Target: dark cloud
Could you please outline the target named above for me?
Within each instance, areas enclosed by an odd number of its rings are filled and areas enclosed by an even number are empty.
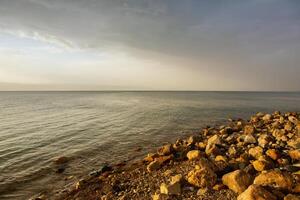
[[[300,81],[296,75],[300,73],[298,53],[300,49],[300,1],[294,0],[251,0],[247,1],[233,0],[223,1],[173,0],[39,0],[0,0],[0,28],[9,31],[23,31],[29,34],[36,32],[47,38],[54,38],[69,45],[85,49],[92,49],[103,51],[116,48],[136,49],[130,52],[137,56],[140,51],[156,52],[160,54],[191,59],[194,64],[189,66],[180,63],[181,67],[197,68],[197,61],[211,63],[214,67],[206,69],[212,73],[224,74],[233,78],[246,77],[246,81],[250,82],[256,77],[258,85],[267,83],[271,86],[280,84],[272,78],[281,75],[292,80],[294,84],[300,85]],[[300,89],[295,87],[279,81],[285,88]],[[258,73],[268,73],[270,76],[255,76]],[[147,57],[147,53],[142,55]]]

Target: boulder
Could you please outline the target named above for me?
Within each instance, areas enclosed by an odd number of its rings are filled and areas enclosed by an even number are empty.
[[[217,180],[217,176],[211,168],[207,167],[196,166],[194,170],[190,171],[187,176],[187,181],[191,184],[198,187],[211,187],[215,184]]]
[[[192,150],[187,153],[187,158],[190,160],[198,159],[201,158],[201,151],[197,150]]]
[[[242,170],[236,170],[236,171],[225,174],[222,178],[222,181],[224,185],[228,186],[228,188],[239,194],[241,193],[248,188],[249,184],[250,186],[252,182],[252,180],[251,176],[244,171]]]
[[[157,160],[155,160],[151,162],[147,167],[148,172],[151,172],[156,170],[160,168],[160,166],[161,166],[159,161]]]
[[[251,157],[252,155],[252,157],[257,159],[261,156],[263,155],[263,148],[259,146],[255,146],[257,147],[250,148],[248,152]]]
[[[241,194],[237,197],[237,200],[277,200],[276,196],[275,196],[267,190],[260,186],[256,185],[251,185]]]
[[[254,180],[254,184],[258,185],[267,186],[273,188],[290,191],[292,189],[293,185],[293,178],[291,174],[287,172],[284,172],[276,170],[271,170],[265,173],[262,173],[255,178]]]

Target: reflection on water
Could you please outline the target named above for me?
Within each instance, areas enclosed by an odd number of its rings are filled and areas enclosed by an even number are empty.
[[[206,125],[220,123],[231,117],[248,117],[257,111],[271,112],[275,110],[288,111],[299,111],[300,105],[300,93],[211,92],[0,92],[0,199],[25,199],[39,192],[55,191],[63,186],[66,186],[90,171],[98,168],[105,162],[116,162],[142,155],[166,141],[172,141],[185,134],[199,129]],[[63,155],[72,158],[63,174],[56,174],[53,159]],[[136,147],[142,147],[142,151],[136,151]]]

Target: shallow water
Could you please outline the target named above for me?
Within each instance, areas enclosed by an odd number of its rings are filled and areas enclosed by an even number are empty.
[[[142,156],[148,151],[168,141],[173,141],[179,137],[198,130],[205,125],[212,125],[223,122],[230,118],[247,118],[258,111],[271,112],[275,110],[286,111],[300,111],[300,93],[233,92],[0,92],[0,199],[27,199],[33,195],[42,192],[56,191],[63,186],[67,186],[94,169],[98,169],[104,162],[111,163]],[[56,174],[53,159],[60,156],[69,156],[71,160],[63,174]],[[142,147],[142,151],[137,151],[137,147]],[[63,180],[69,176],[69,180]]]

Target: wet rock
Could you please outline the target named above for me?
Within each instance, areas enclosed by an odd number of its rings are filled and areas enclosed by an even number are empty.
[[[191,150],[193,151],[189,151],[187,154],[187,158],[190,160],[198,159],[201,158],[202,154],[201,156],[201,151],[197,150]]]
[[[190,171],[187,176],[187,181],[191,184],[198,187],[211,187],[216,184],[217,176],[211,168],[205,167],[196,166],[194,170]]]
[[[291,158],[291,159],[296,160],[300,160],[300,149],[295,149],[297,150],[290,150],[288,153]]]
[[[168,144],[163,146],[158,150],[158,154],[164,156],[166,156],[172,154],[173,150],[173,148],[171,144]]]
[[[288,194],[288,195],[284,197],[284,200],[300,200],[300,195]]]
[[[56,170],[55,172],[58,173],[63,173],[65,170],[65,166],[59,166]]]
[[[254,180],[254,184],[271,187],[278,189],[287,190],[291,190],[293,186],[293,178],[291,174],[287,172],[283,172],[275,170],[272,170],[265,173],[262,173],[255,178]]]
[[[56,158],[54,161],[55,164],[66,164],[69,160],[69,158],[64,156],[63,156]]]
[[[248,152],[251,157],[252,155],[252,157],[257,159],[261,156],[263,155],[263,148],[259,146],[251,148],[250,148]]]
[[[236,170],[236,171],[225,174],[222,178],[222,181],[224,185],[228,186],[228,188],[239,194],[241,193],[248,188],[249,184],[250,186],[252,182],[252,180],[251,176],[242,170]]]
[[[148,172],[151,172],[160,168],[160,166],[161,166],[159,161],[155,160],[151,162],[147,167]]]
[[[276,196],[275,196],[267,190],[260,186],[256,185],[251,185],[241,194],[237,197],[237,200],[277,200]]]

